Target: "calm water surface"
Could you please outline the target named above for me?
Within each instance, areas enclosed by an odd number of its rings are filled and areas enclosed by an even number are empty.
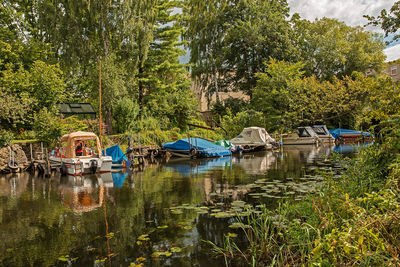
[[[226,207],[233,201],[241,200],[254,204],[263,203],[270,207],[277,206],[281,193],[257,196],[258,188],[253,186],[258,180],[267,184],[288,182],[293,185],[304,182],[313,183],[312,178],[318,170],[335,172],[338,167],[333,167],[325,159],[335,149],[341,152],[348,152],[332,147],[303,147],[286,149],[280,152],[264,152],[209,160],[193,161],[174,159],[149,165],[143,171],[130,173],[117,173],[80,177],[60,177],[58,173],[49,179],[30,175],[26,173],[0,176],[0,265],[5,266],[128,266],[133,262],[137,264],[143,262],[144,266],[221,266],[222,260],[213,258],[206,240],[222,245],[223,235],[233,231],[228,226],[235,218],[215,218],[207,208],[213,209]],[[291,196],[289,192],[285,192],[295,199],[298,194]]]

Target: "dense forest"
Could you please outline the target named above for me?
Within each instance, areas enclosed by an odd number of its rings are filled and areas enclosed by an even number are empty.
[[[99,105],[99,69],[101,65],[102,103],[102,115],[109,134],[132,133],[147,130],[165,131],[172,129],[177,133],[186,129],[188,122],[201,123],[198,109],[199,103],[190,87],[194,81],[199,84],[218,123],[228,130],[228,137],[235,136],[244,126],[264,126],[269,131],[286,131],[300,125],[323,123],[331,127],[345,127],[367,129],[398,110],[399,104],[396,84],[381,72],[385,61],[383,36],[368,31],[361,26],[353,27],[335,19],[324,18],[313,21],[304,20],[297,13],[291,16],[287,1],[244,0],[184,1],[161,0],[155,1],[115,1],[111,0],[45,1],[3,0],[0,6],[0,125],[3,143],[10,138],[51,140],[65,132],[90,126],[96,132],[95,122],[80,123],[78,116],[67,119],[59,117],[58,108],[60,103],[77,102],[89,102],[97,109]],[[229,91],[242,91],[250,97],[249,103],[239,99],[220,100],[219,93]],[[371,23],[386,25],[381,17],[369,17]],[[179,58],[189,52],[190,62],[182,65]],[[211,105],[210,100],[214,95],[217,103]],[[375,74],[366,78],[366,70]]]

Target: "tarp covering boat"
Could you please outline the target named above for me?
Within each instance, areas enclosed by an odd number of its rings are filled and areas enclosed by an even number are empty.
[[[231,143],[235,145],[264,145],[272,143],[276,142],[275,141],[267,132],[264,128],[256,127],[247,127],[249,128],[244,128],[240,134],[236,137],[230,140]]]
[[[214,142],[214,144],[222,146],[226,148],[231,148],[232,146],[232,144],[228,141],[224,139]]]
[[[119,164],[123,162],[128,160],[126,155],[125,154],[118,145],[114,145],[102,151],[103,155],[111,156],[113,164]]]
[[[200,152],[202,157],[213,157],[226,156],[231,155],[231,152],[227,149],[221,146],[212,143],[206,140],[199,138],[189,138],[191,139],[185,138],[187,139],[181,139],[177,141],[164,144],[164,148],[172,151],[185,153],[189,153],[190,150],[195,149]]]
[[[329,131],[334,138],[342,137],[346,138],[355,138],[363,136],[366,137],[373,137],[372,133],[366,132],[357,131],[353,130],[345,129],[338,128],[338,129],[329,130]]]

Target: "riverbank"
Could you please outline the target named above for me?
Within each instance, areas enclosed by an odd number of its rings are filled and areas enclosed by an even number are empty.
[[[351,265],[380,266],[396,266],[400,264],[399,258],[400,236],[400,193],[399,189],[400,181],[399,151],[400,143],[400,129],[395,125],[381,142],[361,151],[355,159],[340,159],[347,169],[345,173],[339,177],[325,175],[325,182],[318,194],[299,202],[285,202],[277,209],[272,211],[261,207],[251,211],[252,215],[245,218],[239,218],[248,245],[243,247],[236,243],[234,238],[227,236],[223,247],[214,246],[214,250],[219,254],[224,256],[227,262],[238,262],[256,266],[279,265],[277,266],[310,265],[324,266],[329,265],[340,266]]]

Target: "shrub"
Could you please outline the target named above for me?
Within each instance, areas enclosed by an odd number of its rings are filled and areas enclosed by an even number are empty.
[[[253,110],[248,110],[240,112],[235,115],[234,116],[230,110],[228,110],[228,114],[222,118],[222,125],[228,132],[228,138],[234,137],[240,133],[243,129],[243,128],[252,126],[265,127],[265,119],[262,112],[258,112]]]
[[[8,131],[4,130],[1,130],[0,133],[0,148],[5,147],[11,145],[11,143],[14,137],[12,133]]]
[[[58,138],[62,136],[62,126],[61,119],[57,117],[52,113],[45,108],[44,108],[34,116],[34,125],[33,130],[34,128],[36,138],[40,141],[44,143],[48,147],[54,145]]]
[[[115,120],[115,124],[118,132],[123,133],[129,130],[132,126],[138,115],[139,115],[140,109],[139,105],[131,99],[127,98],[122,98],[124,99],[119,100],[114,109],[113,116]]]

